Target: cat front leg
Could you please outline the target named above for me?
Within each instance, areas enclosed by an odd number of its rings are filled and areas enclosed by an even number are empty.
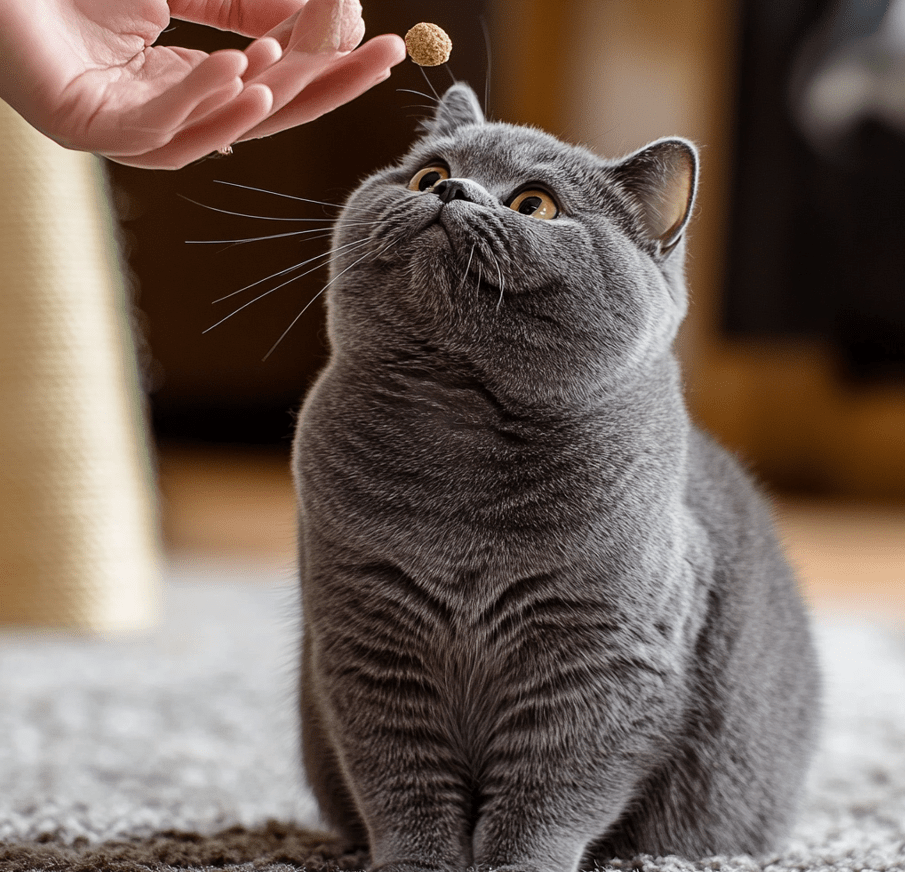
[[[468,816],[470,798],[442,739],[411,720],[413,700],[387,699],[381,708],[360,709],[364,717],[346,720],[337,737],[344,767],[356,798],[356,803],[367,828],[372,870],[388,872],[460,872],[472,863]]]
[[[443,726],[443,698],[431,675],[422,670],[417,650],[407,652],[382,650],[376,632],[351,640],[336,632],[313,660],[331,739],[357,810],[367,832],[373,870],[391,872],[460,872],[471,864],[470,820],[472,797],[456,752]]]
[[[308,629],[304,634],[300,690],[302,757],[310,788],[316,799],[323,819],[335,833],[343,839],[349,847],[367,847],[368,841],[367,832],[362,821],[346,776],[342,768],[318,689],[318,683],[313,669],[312,634]]]
[[[591,844],[617,820],[632,798],[630,786],[635,780],[630,776],[625,778],[625,783],[605,792],[583,773],[541,769],[542,778],[522,778],[515,774],[504,784],[500,781],[497,794],[483,806],[473,837],[474,865],[480,869],[491,869],[495,872],[575,872]]]
[[[573,635],[557,642],[548,636],[539,643],[547,650],[534,669],[523,663],[500,696],[500,711],[486,755],[481,779],[479,812],[473,836],[474,866],[501,872],[575,872],[589,848],[630,810],[645,779],[661,764],[676,724],[681,720],[682,696],[671,668],[643,654],[638,645],[631,655],[627,647],[614,643],[607,653],[593,652]]]

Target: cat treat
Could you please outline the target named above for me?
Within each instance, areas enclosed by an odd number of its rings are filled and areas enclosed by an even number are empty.
[[[447,33],[436,24],[421,22],[410,29],[405,36],[405,41],[408,52],[413,61],[421,66],[436,66],[447,62],[451,54],[452,42]]]

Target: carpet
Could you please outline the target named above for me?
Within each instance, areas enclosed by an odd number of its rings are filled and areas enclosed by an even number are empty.
[[[120,872],[221,869],[285,872],[298,867],[360,869],[368,858],[350,853],[317,828],[316,812],[297,763],[294,694],[298,618],[291,568],[282,574],[251,567],[183,562],[169,568],[161,627],[141,637],[99,639],[0,631],[0,870],[102,870]],[[801,817],[785,847],[768,857],[626,858],[613,868],[669,872],[693,870],[905,870],[905,627],[864,617],[825,612],[817,615],[817,632],[826,680],[826,726]]]

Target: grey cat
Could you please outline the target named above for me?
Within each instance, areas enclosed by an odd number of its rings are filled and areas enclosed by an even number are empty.
[[[303,405],[292,461],[298,493],[304,630],[301,701],[304,763],[324,817],[344,838],[369,847],[374,870],[462,870],[470,866],[525,872],[570,870],[615,856],[759,852],[772,847],[790,825],[815,739],[819,685],[807,618],[760,497],[736,462],[689,422],[672,342],[686,309],[683,236],[694,201],[698,157],[683,139],[662,139],[620,161],[608,162],[537,130],[486,121],[471,89],[459,83],[446,93],[420,139],[399,163],[370,177],[352,194],[336,226],[328,304],[331,358]]]

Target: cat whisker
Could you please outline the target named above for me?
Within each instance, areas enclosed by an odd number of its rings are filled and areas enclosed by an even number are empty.
[[[327,282],[321,289],[303,308],[277,340],[264,357],[261,362],[266,361],[273,352],[308,309],[327,289],[331,285],[347,272],[370,255],[376,257],[383,253],[388,246],[385,246],[375,254],[371,252],[367,252],[357,259]]]
[[[471,249],[466,267],[459,285],[457,289],[457,293],[461,290],[465,283],[466,282],[473,256],[477,244],[476,242],[472,245]]]
[[[440,99],[436,99],[430,95],[423,92],[411,89],[401,88],[397,88],[396,91],[399,92],[403,92],[412,94],[417,95],[429,100],[434,100],[437,104]],[[425,107],[433,110],[435,106]]]
[[[251,186],[241,184],[224,180],[214,180],[215,183],[270,195],[274,196],[312,204],[326,206],[332,208],[359,211],[374,212],[375,210],[358,207],[343,206],[342,204],[333,203],[311,199]]]
[[[318,218],[284,217],[266,216],[254,214],[238,212],[208,205],[192,199],[179,193],[180,198],[208,210],[237,217],[246,217],[261,220],[291,222],[332,222],[336,219]]]
[[[436,90],[430,80],[423,66],[418,66],[431,91],[436,99],[438,104],[440,103],[440,98]]]
[[[245,286],[222,297],[212,301],[212,306],[231,298],[272,279],[278,278],[288,273],[300,268],[318,258],[322,258],[326,255],[322,253],[301,263],[293,264],[292,266],[285,268]],[[202,332],[212,329],[211,327]]]
[[[496,308],[498,312],[503,300],[504,290],[505,285],[500,268],[498,259],[494,256],[494,264],[497,272],[499,285],[500,285],[500,293]]]
[[[325,228],[314,229],[275,234],[247,238],[218,240],[186,240],[185,244],[221,244],[236,245],[245,243],[300,236],[310,234],[322,234],[311,239],[317,239],[326,237],[332,235],[332,230]]]
[[[241,306],[214,324],[202,331],[202,335],[212,330],[254,303],[257,302],[270,294],[303,277],[315,271],[325,265],[326,262],[314,267],[289,279],[259,295]]]
[[[492,60],[491,43],[489,29],[486,18],[482,15],[480,19],[485,46],[487,64],[485,81],[484,98],[484,104],[483,108],[485,117],[488,117],[488,110],[491,79]]]
[[[323,260],[323,262],[304,272],[271,289],[255,298],[228,315],[220,321],[202,331],[204,333],[208,332],[252,303],[296,280],[315,271],[328,263],[333,251],[327,251],[265,277],[214,301],[212,305],[223,301],[272,279],[280,277],[288,273],[301,268],[317,260]],[[356,245],[364,245],[369,239],[364,239],[346,245],[335,251],[339,251]]]
[[[186,244],[221,244],[234,245],[252,242],[314,234],[320,234],[310,238],[314,240],[331,236],[333,232],[331,224],[323,227],[290,232],[237,239],[213,240],[185,240]],[[353,227],[372,226],[380,222],[374,221],[367,222],[350,222],[346,226]]]

